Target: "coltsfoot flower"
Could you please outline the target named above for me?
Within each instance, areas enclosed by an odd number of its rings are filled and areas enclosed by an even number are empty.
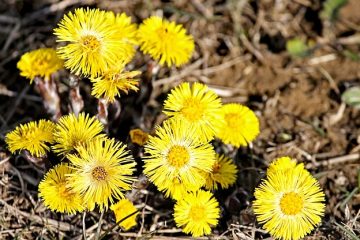
[[[34,50],[26,53],[22,55],[18,63],[17,62],[17,67],[20,71],[20,75],[29,79],[31,84],[36,77],[40,77],[45,80],[49,80],[52,74],[58,71],[63,68],[63,61],[59,58],[54,49],[48,48],[39,48],[41,49]]]
[[[123,70],[123,65],[106,71],[101,75],[97,77],[90,79],[93,84],[93,86],[91,94],[97,98],[104,98],[110,102],[114,102],[116,96],[120,96],[120,92],[123,92],[127,94],[129,90],[138,91],[139,80],[134,78],[142,73],[139,71],[132,71],[128,72]]]
[[[199,190],[183,196],[183,198],[178,200],[174,208],[174,218],[177,226],[182,228],[185,233],[191,233],[193,237],[199,237],[205,235],[211,234],[211,226],[216,226],[218,222],[220,216],[220,212],[219,205],[217,201],[210,192],[201,190]]]
[[[19,150],[29,150],[30,154],[36,157],[40,157],[46,154],[46,152],[51,148],[47,145],[54,142],[54,133],[55,125],[53,122],[46,120],[39,120],[38,122],[34,121],[24,124],[18,126],[11,132],[7,134],[5,140],[8,146],[9,150],[13,153]]]
[[[131,38],[132,40],[137,27],[132,27],[128,18],[123,15],[116,16],[111,13],[97,9],[89,9],[77,8],[74,12],[70,12],[62,18],[58,26],[54,31],[58,42],[65,42],[68,44],[58,48],[58,53],[61,58],[65,60],[65,67],[69,69],[73,74],[95,77],[102,74],[107,70],[110,69],[120,62],[129,62],[135,54],[135,50]],[[119,30],[119,26],[124,28]]]
[[[61,163],[48,171],[44,178],[39,185],[39,196],[44,200],[44,205],[53,211],[64,213],[73,214],[77,212],[81,212],[84,210],[83,201],[79,194],[68,187],[67,175],[73,173],[74,171],[69,165],[65,163]]]
[[[205,179],[201,171],[210,172],[215,159],[215,153],[212,146],[209,143],[200,141],[196,132],[192,127],[183,123],[179,120],[166,120],[161,127],[156,128],[155,136],[150,136],[149,140],[145,146],[145,153],[148,155],[144,157],[144,172],[154,184],[162,189],[165,188],[174,188],[176,185],[171,184],[176,177],[180,183],[184,183],[187,186],[193,186],[193,189],[188,189],[194,191],[200,188],[205,183]]]
[[[68,175],[69,177],[69,185],[74,191],[79,192],[90,211],[94,209],[95,205],[98,205],[101,211],[104,209],[108,209],[109,203],[113,204],[115,199],[120,199],[124,198],[124,191],[131,189],[131,185],[135,178],[131,176],[135,170],[136,163],[124,144],[105,138],[97,138],[88,143],[86,147],[81,146],[77,147],[77,154],[69,154],[67,156],[74,168],[74,172]]]
[[[195,134],[203,139],[203,141],[208,141],[212,140],[216,132],[218,132],[224,121],[221,114],[221,100],[216,94],[205,85],[200,83],[194,83],[191,85],[188,83],[183,83],[172,90],[171,91],[164,104],[164,108],[163,112],[168,116],[179,119],[184,122],[188,126],[193,126],[196,132]]]
[[[56,126],[55,133],[54,131],[55,144],[52,148],[54,152],[64,156],[75,151],[78,146],[84,146],[95,138],[98,137],[105,137],[101,133],[103,129],[102,123],[96,118],[88,115],[84,113],[80,113],[78,117],[73,114],[71,114],[61,117]]]
[[[119,222],[119,226],[120,226],[126,231],[137,225],[136,218],[139,214],[137,211],[137,209],[130,200],[126,199],[122,199],[115,204],[111,205],[110,209],[114,212],[116,220],[116,222]],[[120,222],[119,221],[123,219],[125,218],[127,218],[126,219]],[[136,212],[135,214],[132,213]]]
[[[256,200],[253,203],[253,208],[258,220],[269,233],[275,238],[290,240],[297,240],[302,238],[313,230],[315,226],[319,224],[324,213],[325,207],[324,202],[325,198],[317,180],[300,164],[285,171],[281,170],[268,172],[267,177],[255,191],[254,195]]]
[[[157,16],[153,16],[144,20],[139,27],[137,36],[142,50],[145,54],[150,54],[153,59],[158,60],[161,65],[173,66],[171,65],[179,66],[184,64],[188,62],[192,55],[194,48],[194,41],[191,35],[186,34],[186,30],[181,26],[183,25],[178,25],[174,22],[170,22]]]
[[[259,128],[259,121],[254,112],[247,107],[240,104],[231,103],[233,104],[226,104],[223,106],[221,111],[224,119],[223,124],[219,129],[216,135],[221,140],[226,144],[231,144],[237,147],[243,146],[247,146],[249,142],[253,141],[256,138],[260,131]]]
[[[215,163],[213,164],[211,172],[205,174],[206,181],[205,188],[209,190],[217,190],[219,186],[224,189],[228,188],[230,186],[236,182],[237,174],[237,170],[236,166],[233,161],[233,160],[223,155],[216,154]]]

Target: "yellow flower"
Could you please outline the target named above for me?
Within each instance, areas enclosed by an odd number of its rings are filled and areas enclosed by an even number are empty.
[[[41,49],[34,50],[26,53],[21,56],[21,58],[17,64],[17,67],[20,71],[20,75],[29,79],[31,84],[36,77],[41,77],[45,79],[45,80],[49,80],[51,75],[59,70],[63,68],[63,62],[57,55],[55,50],[50,48],[39,48]]]
[[[198,190],[197,192],[186,194],[183,198],[178,200],[174,208],[174,218],[177,226],[183,228],[184,233],[191,233],[193,237],[199,237],[205,235],[211,234],[211,226],[216,226],[218,222],[218,218],[220,217],[220,213],[219,204],[210,192],[201,190]]]
[[[99,120],[84,113],[80,113],[78,117],[73,114],[71,114],[61,117],[56,126],[54,134],[56,144],[52,148],[54,152],[63,155],[69,154],[74,152],[78,146],[83,146],[92,140],[96,137],[103,137],[104,135],[100,134],[103,129],[103,126]]]
[[[293,168],[290,168],[285,171],[272,171],[268,173],[267,177],[255,191],[254,195],[256,199],[253,203],[253,208],[259,222],[264,224],[264,228],[275,238],[281,238],[287,240],[296,240],[302,238],[313,230],[315,225],[319,224],[324,213],[325,206],[324,203],[324,194],[321,189],[317,180],[308,173],[301,164]]]
[[[137,209],[130,200],[126,199],[123,199],[118,202],[110,207],[110,209],[114,212],[117,224],[120,220],[119,226],[120,226],[126,231],[130,229],[135,226],[136,226],[137,222],[136,223],[136,218],[139,214],[139,212],[132,214],[137,211]],[[127,218],[125,217],[129,216],[130,214],[131,216]],[[121,220],[125,218],[126,218],[125,220],[121,221]]]
[[[172,90],[168,96],[164,104],[164,110],[163,112],[169,116],[177,118],[184,122],[186,126],[194,126],[197,135],[202,137],[204,142],[212,140],[215,134],[219,129],[223,123],[221,112],[221,101],[218,96],[205,85],[200,83],[193,83],[191,87],[189,83],[183,83]]]
[[[167,66],[175,65],[178,66],[182,65],[188,62],[192,55],[194,48],[194,41],[192,36],[186,34],[186,30],[181,26],[183,25],[178,25],[174,22],[170,22],[161,18],[156,16],[152,16],[152,17],[145,19],[139,27],[137,36],[140,44],[141,44],[141,50],[146,54],[150,54],[152,58],[159,61],[161,65],[167,64]]]
[[[58,48],[58,52],[61,58],[65,60],[65,67],[70,69],[71,72],[77,75],[93,76],[94,77],[105,72],[107,69],[111,68],[120,62],[129,62],[135,54],[135,50],[132,43],[133,33],[128,36],[122,35],[135,30],[126,17],[114,16],[110,13],[96,9],[86,9],[81,8],[75,9],[74,13],[70,12],[59,22],[59,27],[54,30],[58,42],[65,42],[68,44]],[[119,26],[124,26],[124,29],[119,29]]]
[[[92,92],[91,94],[97,98],[101,98],[101,97],[106,99],[110,102],[114,102],[116,96],[120,96],[120,90],[127,94],[129,90],[138,91],[138,83],[139,85],[138,79],[133,78],[137,76],[142,72],[138,71],[123,72],[123,66],[119,67],[105,71],[105,73],[99,77],[91,78],[90,79],[93,84]]]
[[[237,147],[243,146],[247,146],[249,142],[253,141],[259,133],[259,121],[254,112],[247,107],[240,104],[231,103],[233,104],[226,104],[222,107],[222,111],[224,122],[217,134],[217,137],[221,139],[224,143],[233,145]]]
[[[215,153],[212,146],[199,140],[195,132],[191,126],[186,125],[178,120],[168,120],[164,122],[163,127],[157,127],[155,134],[157,136],[150,136],[149,140],[145,146],[145,151],[148,155],[144,157],[144,172],[154,184],[161,189],[166,188],[173,188],[177,185],[169,184],[176,178],[183,184],[194,186],[194,189],[188,189],[191,190],[195,190],[201,187],[206,182],[201,171],[209,172],[215,160]],[[170,192],[174,190],[169,189]]]
[[[278,171],[287,171],[288,169],[295,168],[297,164],[295,159],[291,159],[290,157],[284,156],[286,157],[281,157],[274,160],[269,166],[267,170],[267,174],[269,174]],[[298,165],[303,166],[303,164],[300,164]]]
[[[49,149],[48,143],[54,143],[54,136],[53,136],[55,125],[53,122],[46,120],[40,120],[37,122],[33,121],[16,127],[13,131],[7,134],[5,140],[7,144],[10,151],[14,153],[18,150],[29,150],[30,154],[36,157],[40,157],[46,154]]]
[[[136,144],[140,146],[142,146],[147,142],[149,138],[149,134],[140,129],[131,129],[129,135],[130,133],[130,136],[131,142]]]
[[[53,211],[61,212],[62,213],[75,214],[77,211],[80,212],[84,210],[83,203],[82,199],[79,194],[69,189],[67,185],[68,183],[67,179],[67,175],[72,173],[73,171],[68,164],[62,163],[49,170],[39,185],[39,196],[43,199],[45,206],[49,208]]]
[[[226,156],[216,154],[216,160],[212,167],[212,171],[208,173],[205,173],[206,179],[206,181],[205,188],[209,190],[217,190],[219,185],[224,189],[228,188],[228,187],[236,182],[237,175],[237,170],[236,166],[233,162],[232,159],[225,157]]]
[[[127,145],[104,138],[96,138],[96,139],[88,143],[87,147],[77,147],[78,154],[72,154],[66,155],[73,165],[75,171],[69,175],[69,184],[73,190],[80,193],[84,200],[88,205],[89,211],[93,210],[96,204],[99,206],[101,211],[108,208],[109,202],[113,203],[114,199],[119,199],[124,197],[124,193],[121,191],[131,190],[131,185],[134,180],[131,176],[135,170],[136,163],[128,151],[125,149]]]
[[[159,190],[165,193],[165,197],[171,197],[171,198],[176,200],[180,199],[186,194],[190,191],[194,191],[200,188],[198,184],[193,184],[190,182],[183,182],[177,175],[173,178],[168,180],[162,184],[157,186]]]

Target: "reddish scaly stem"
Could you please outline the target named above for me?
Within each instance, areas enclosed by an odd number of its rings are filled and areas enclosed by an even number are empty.
[[[101,98],[98,100],[98,104],[97,108],[98,112],[97,117],[99,120],[104,126],[105,131],[108,132],[108,108],[109,104],[107,100],[103,98]]]
[[[84,102],[82,97],[80,93],[80,89],[79,84],[80,80],[78,76],[72,75],[71,74],[69,81],[70,89],[69,93],[70,105],[71,112],[72,111],[77,117],[82,110],[84,106]]]
[[[61,116],[61,105],[60,98],[58,92],[57,85],[54,79],[51,76],[49,80],[45,80],[39,77],[36,77],[34,81],[38,90],[44,101],[44,106],[46,110],[51,116],[52,120],[57,121]]]

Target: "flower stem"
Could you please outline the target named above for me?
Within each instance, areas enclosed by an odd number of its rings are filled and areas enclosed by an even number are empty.
[[[85,221],[86,215],[86,211],[84,211],[83,214],[82,220],[83,236],[84,240],[86,240],[87,239],[86,234],[86,228]]]
[[[51,76],[50,78],[45,80],[39,77],[35,77],[35,83],[38,90],[44,101],[44,106],[47,112],[51,115],[52,119],[52,120],[56,121],[61,117],[60,98],[58,93],[57,84],[53,78]]]
[[[101,226],[105,210],[102,210],[98,224],[96,235],[95,239],[98,240],[99,240],[101,230]]]
[[[98,104],[97,108],[98,112],[97,117],[99,120],[104,126],[105,131],[108,132],[108,110],[109,104],[107,100],[103,98],[101,98],[98,100]]]
[[[79,114],[82,110],[84,106],[84,102],[82,97],[80,93],[80,89],[79,85],[80,79],[78,76],[72,75],[71,75],[69,80],[70,90],[69,94],[70,102],[70,106],[73,113],[77,116],[79,115]]]

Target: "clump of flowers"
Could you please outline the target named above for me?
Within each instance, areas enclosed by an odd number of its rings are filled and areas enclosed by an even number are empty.
[[[48,170],[39,186],[39,196],[48,208],[57,212],[71,214],[99,209],[104,214],[109,208],[114,212],[117,223],[125,230],[135,227],[138,210],[132,202],[137,202],[135,189],[130,195],[125,192],[133,189],[136,162],[126,145],[106,136],[108,105],[121,107],[116,98],[125,93],[140,90],[141,72],[133,70],[129,63],[136,54],[136,45],[140,44],[140,49],[164,66],[181,66],[190,60],[195,46],[193,37],[187,34],[183,26],[159,17],[153,16],[145,20],[138,28],[125,13],[115,13],[98,9],[78,8],[64,16],[54,32],[60,45],[56,51],[52,49],[40,49],[24,54],[18,64],[22,76],[32,80],[40,76],[44,81],[35,81],[54,116],[54,122],[43,120],[22,125],[6,135],[6,142],[11,153],[26,149],[33,157],[46,157],[46,152],[52,150],[62,162]],[[170,91],[164,103],[163,112],[168,118],[156,127],[153,136],[139,129],[132,129],[129,134],[134,148],[138,147],[143,163],[143,174],[167,197],[171,197],[175,203],[173,216],[176,224],[186,233],[196,237],[211,234],[211,228],[217,225],[220,217],[220,206],[213,193],[221,188],[225,189],[236,184],[238,167],[232,158],[238,148],[249,145],[260,133],[259,120],[253,111],[247,107],[237,103],[223,104],[221,98],[204,84],[184,82]],[[254,211],[258,220],[270,234],[276,238],[296,240],[306,235],[319,223],[324,212],[324,195],[316,179],[300,164],[288,157],[282,157],[271,163],[267,171],[267,177],[255,191]],[[57,93],[57,81],[52,81],[51,75],[64,66],[73,74],[69,79],[69,108],[72,113],[64,116]],[[91,95],[98,97],[97,117],[82,112],[83,102],[78,84],[82,77],[88,77],[92,84]],[[47,158],[49,165],[55,164]],[[99,232],[102,225],[99,220]]]
[[[39,48],[41,49],[34,50],[26,53],[21,56],[21,58],[17,64],[17,67],[20,71],[20,75],[29,79],[30,79],[30,84],[37,76],[46,79],[44,80],[49,80],[52,74],[58,71],[63,68],[63,61],[59,58],[54,49],[50,48]]]
[[[183,196],[183,198],[178,200],[174,208],[174,218],[177,226],[183,228],[184,233],[191,233],[193,237],[198,237],[212,233],[211,232],[211,226],[215,226],[217,225],[220,214],[219,204],[210,192],[201,190],[199,190]]]
[[[83,200],[79,193],[70,189],[68,180],[67,175],[73,173],[75,170],[66,163],[61,163],[48,171],[44,178],[39,185],[39,196],[44,200],[44,205],[54,211],[62,213],[74,214],[77,212],[81,212],[85,209],[84,207]]]
[[[315,226],[321,222],[321,218],[324,214],[325,207],[324,203],[325,199],[324,194],[319,185],[319,183],[308,171],[304,169],[302,164],[290,166],[285,170],[281,163],[285,161],[288,162],[288,158],[280,158],[272,167],[271,171],[267,175],[267,179],[263,181],[254,193],[256,199],[253,203],[253,208],[259,222],[264,224],[264,228],[275,238],[281,238],[287,240],[296,240],[302,238],[313,230]]]
[[[49,149],[49,144],[54,143],[54,138],[53,134],[54,132],[55,124],[50,121],[46,120],[39,120],[38,122],[34,121],[24,124],[19,125],[11,132],[7,134],[5,140],[8,146],[8,149],[13,153],[19,150],[27,150],[32,155],[36,157],[40,157],[46,154]]]
[[[118,225],[121,227],[126,231],[137,225],[136,219],[139,214],[138,210],[137,209],[129,199],[121,199],[121,200],[111,206],[110,209],[114,212],[116,220],[116,222],[120,224]]]
[[[174,22],[170,22],[157,16],[153,16],[143,21],[139,28],[137,35],[141,50],[146,54],[150,54],[153,59],[158,60],[161,65],[173,66],[171,65],[179,66],[184,64],[188,62],[193,52],[194,48],[194,41],[192,36],[188,35],[182,25],[178,25]]]

